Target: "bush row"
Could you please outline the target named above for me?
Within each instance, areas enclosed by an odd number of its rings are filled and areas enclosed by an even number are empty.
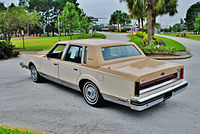
[[[175,55],[173,54],[177,51],[176,50],[175,48],[168,48],[164,46],[154,45],[150,45],[146,46],[138,45],[143,52],[147,55],[154,55],[152,54],[159,55]]]
[[[4,59],[12,57],[15,57],[19,55],[19,52],[17,51],[15,51],[15,47],[16,46],[12,45],[12,43],[9,43],[4,41],[0,41],[0,59]]]

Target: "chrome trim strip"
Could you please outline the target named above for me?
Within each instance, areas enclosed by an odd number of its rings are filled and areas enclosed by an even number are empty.
[[[79,87],[78,86],[68,82],[58,79],[48,75],[41,73],[39,73],[41,76],[51,81],[62,85],[73,89],[79,91],[81,91]]]
[[[22,62],[20,62],[21,69],[22,68],[27,68],[28,70],[28,66],[27,66]]]
[[[159,98],[161,99],[158,99],[154,101],[144,105],[140,106],[138,106],[130,104],[130,108],[134,110],[141,111],[153,106],[160,103],[164,101],[164,98]]]
[[[143,89],[139,91],[139,94],[142,94],[148,92],[152,90],[155,90],[156,89],[164,86],[174,82],[178,80],[170,79],[172,80],[167,81],[157,85],[147,88]]]
[[[141,102],[142,102],[146,101],[155,97],[163,94],[168,92],[181,86],[187,84],[187,81],[184,80],[184,81],[174,86],[168,88],[159,92],[152,94],[146,97],[141,98],[136,101]],[[134,97],[133,99],[135,99]]]
[[[125,100],[121,99],[117,97],[112,96],[102,93],[101,93],[104,99],[112,102],[126,106],[129,106],[130,108],[129,102]]]

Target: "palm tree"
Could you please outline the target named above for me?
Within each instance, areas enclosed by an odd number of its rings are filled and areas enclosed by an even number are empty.
[[[110,22],[108,23],[113,24],[117,24],[118,26],[118,33],[119,31],[119,25],[122,24],[130,23],[131,22],[130,18],[128,14],[120,11],[121,10],[117,10],[111,15],[110,20]]]
[[[128,5],[127,3],[129,9],[129,13],[130,13],[132,18],[138,20],[139,29],[140,31],[140,21],[142,26],[142,31],[144,31],[144,27],[143,22],[145,17],[146,19],[146,9],[144,1],[139,0],[131,1],[133,0],[129,0],[127,1]]]
[[[156,21],[156,17],[160,15],[168,14],[169,12],[169,16],[173,16],[177,13],[178,13],[177,9],[178,3],[177,5],[178,1],[179,0],[159,0],[155,2],[154,5],[152,15],[152,36],[154,36],[155,27]]]
[[[152,15],[153,5],[153,1],[156,1],[154,0],[120,0],[120,2],[124,1],[127,2],[127,5],[129,9],[129,12],[132,14],[134,14],[134,16],[140,17],[140,14],[143,10],[145,13],[145,9],[147,12],[148,28],[148,42],[149,40],[148,44],[151,44],[152,23]],[[141,10],[140,6],[144,7]]]
[[[170,16],[172,16],[178,12],[177,10],[177,6],[178,0],[120,0],[120,2],[124,1],[127,2],[127,5],[131,14],[134,14],[135,18],[140,18],[140,13],[144,12],[143,11],[147,13],[148,27],[148,36],[149,44],[151,44],[151,36],[154,35],[154,31],[156,22],[156,17],[159,15],[163,15],[169,13]],[[139,14],[138,12],[139,10]],[[141,8],[142,7],[144,8]]]

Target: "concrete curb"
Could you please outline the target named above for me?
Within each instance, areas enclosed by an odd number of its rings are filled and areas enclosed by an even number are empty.
[[[191,55],[178,55],[176,56],[148,56],[148,57],[159,60],[172,60],[185,59],[190,58],[193,56]]]
[[[159,60],[171,60],[186,59],[193,57],[192,56],[189,50],[186,48],[186,52],[177,52],[176,55],[170,56],[148,56],[148,57]]]

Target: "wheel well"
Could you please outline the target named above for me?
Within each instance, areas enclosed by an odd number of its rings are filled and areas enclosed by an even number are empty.
[[[28,68],[29,66],[29,70],[31,66],[33,66],[35,65],[31,62],[30,61]]]
[[[79,87],[81,90],[82,92],[83,87],[86,82],[91,81],[87,79],[82,79],[79,83]]]

